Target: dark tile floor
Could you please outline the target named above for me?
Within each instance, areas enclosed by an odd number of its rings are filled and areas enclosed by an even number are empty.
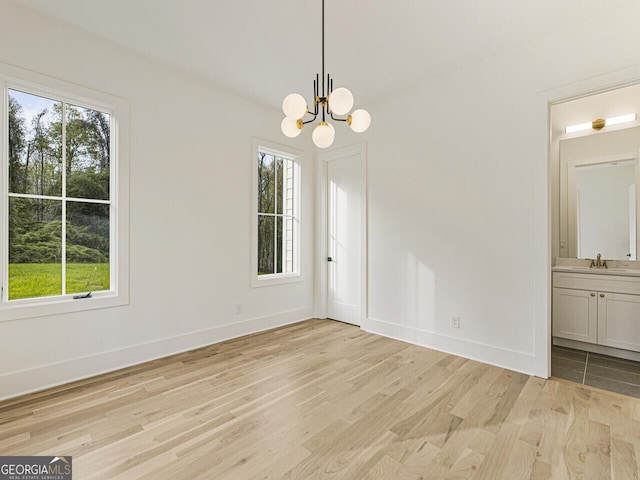
[[[552,346],[552,361],[551,376],[564,379],[618,393],[640,398],[640,362],[616,358],[604,355],[581,351],[559,346]]]

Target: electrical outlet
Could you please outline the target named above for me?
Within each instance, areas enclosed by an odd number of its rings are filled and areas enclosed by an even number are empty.
[[[450,318],[450,324],[451,328],[460,328],[460,317],[455,315],[452,315]]]
[[[238,315],[242,314],[243,308],[242,304],[235,304],[235,311],[236,315]]]

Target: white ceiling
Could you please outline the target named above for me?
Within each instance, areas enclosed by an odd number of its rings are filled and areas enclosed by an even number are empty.
[[[76,26],[264,104],[278,107],[286,94],[296,90],[307,98],[312,96],[312,81],[321,68],[321,0],[10,0]],[[460,67],[486,58],[605,13],[634,0],[326,0],[326,70],[335,80],[335,86],[347,86],[353,91],[357,105],[366,105],[375,100]]]

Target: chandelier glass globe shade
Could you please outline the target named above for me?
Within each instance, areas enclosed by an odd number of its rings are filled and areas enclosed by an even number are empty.
[[[284,135],[290,138],[295,138],[300,134],[302,130],[298,127],[297,120],[289,117],[285,117],[281,123],[281,129]]]
[[[354,100],[353,94],[346,88],[340,87],[332,91],[329,98],[329,105],[332,112],[338,115],[345,115],[353,108]]]
[[[327,148],[333,143],[335,135],[335,130],[333,126],[325,122],[321,122],[314,130],[312,134],[312,138],[313,142],[317,147],[322,148]]]
[[[302,118],[306,114],[307,108],[306,101],[302,95],[296,93],[292,93],[287,96],[284,100],[282,106],[285,116],[295,120]]]
[[[350,127],[354,132],[361,133],[367,130],[371,123],[371,116],[365,109],[359,109],[354,111],[351,115],[351,120]]]

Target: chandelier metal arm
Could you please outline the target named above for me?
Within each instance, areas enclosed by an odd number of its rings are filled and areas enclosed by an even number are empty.
[[[311,114],[314,116],[310,119],[302,122],[303,126],[305,124],[311,123],[315,121],[317,117],[317,113],[315,114]]]

